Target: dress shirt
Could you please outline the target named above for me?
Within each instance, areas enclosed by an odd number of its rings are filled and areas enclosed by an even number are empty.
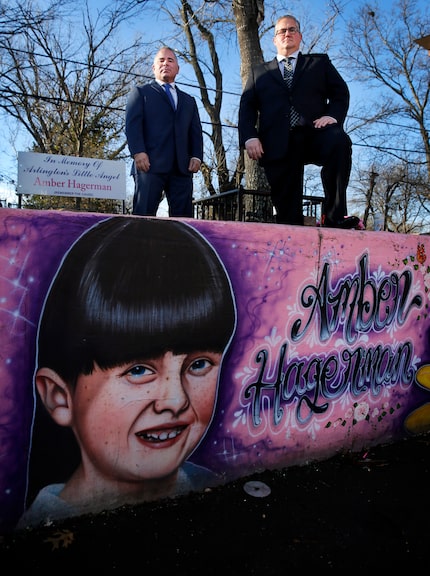
[[[278,65],[282,76],[283,78],[284,66],[284,59],[288,60],[288,58],[292,58],[292,59],[291,63],[293,68],[293,73],[294,71],[296,66],[298,54],[299,54],[299,51],[296,51],[288,56],[284,56],[279,54],[278,53],[276,57],[278,61]]]

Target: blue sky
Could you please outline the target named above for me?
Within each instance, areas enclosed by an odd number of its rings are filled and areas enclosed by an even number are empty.
[[[161,2],[154,0],[148,0],[146,7],[142,8],[142,20],[136,19],[135,28],[143,33],[145,41],[154,44],[154,51],[160,43],[170,44],[174,46],[177,30],[170,29],[160,7],[175,4],[174,0],[165,0]],[[16,148],[12,149],[7,138],[3,139],[0,145],[0,173],[4,180],[0,182],[0,199],[9,198],[13,202],[17,201],[13,185],[8,182],[17,178],[17,152],[25,150],[31,143],[20,128],[14,138]],[[224,88],[234,94],[225,99],[225,116],[234,122],[237,114],[236,110],[241,89],[241,82],[239,72],[239,55],[235,42],[227,40],[222,50],[224,60],[230,63],[223,69],[224,81]],[[277,15],[289,12],[297,15],[302,23],[304,39],[312,26],[316,26],[323,21],[327,3],[323,0],[295,0],[288,2],[277,4]],[[182,87],[198,98],[199,94],[197,88],[193,88],[195,81],[193,74],[183,63],[177,79],[179,84],[183,83]],[[363,4],[362,0],[340,0],[345,9],[339,17],[337,23],[338,30],[341,31],[342,24],[359,6]],[[261,43],[266,60],[276,55],[271,34]],[[361,87],[349,81],[348,77],[343,74],[351,90],[351,110],[354,106],[354,102],[362,97]],[[382,10],[391,10],[397,0],[379,0],[378,5]],[[104,7],[109,3],[104,0],[90,1],[92,9]],[[340,47],[333,46],[328,52],[335,62],[336,51]],[[131,37],[133,30],[128,27],[126,31],[127,39]],[[272,20],[266,9],[266,23]],[[420,4],[425,6],[428,0],[420,0]],[[131,179],[128,183],[130,194],[132,185]],[[151,9],[150,14],[146,13],[147,8]],[[204,121],[204,111],[201,117]]]

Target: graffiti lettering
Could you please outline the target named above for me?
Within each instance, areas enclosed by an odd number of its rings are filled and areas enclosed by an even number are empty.
[[[332,354],[324,358],[315,356],[287,363],[287,343],[282,344],[275,368],[276,376],[275,381],[267,382],[267,374],[273,372],[268,365],[269,351],[265,349],[259,350],[255,357],[255,362],[261,365],[256,380],[247,386],[244,392],[244,398],[251,401],[251,416],[253,425],[257,427],[261,424],[264,399],[268,399],[271,406],[274,427],[281,425],[286,407],[295,404],[295,413],[298,423],[305,424],[316,414],[322,414],[329,408],[330,402],[341,396],[348,390],[354,398],[369,390],[375,398],[383,387],[390,387],[396,384],[411,385],[414,379],[413,360],[413,347],[411,342],[405,342],[393,347],[380,345],[367,349],[360,347],[354,350],[344,350],[338,355]]]
[[[412,271],[406,269],[400,274],[394,272],[379,279],[369,276],[368,254],[364,254],[360,259],[356,275],[347,276],[342,279],[335,288],[331,288],[330,277],[330,266],[327,262],[323,268],[321,279],[318,286],[309,284],[303,290],[300,299],[302,307],[309,310],[307,320],[297,319],[293,324],[291,331],[292,341],[297,342],[304,338],[311,326],[312,320],[319,323],[319,337],[322,342],[326,341],[343,326],[343,337],[346,343],[353,344],[360,334],[371,331],[380,332],[394,322],[399,326],[403,325],[413,307],[422,307],[422,297],[417,294],[411,298],[411,291],[413,283]]]

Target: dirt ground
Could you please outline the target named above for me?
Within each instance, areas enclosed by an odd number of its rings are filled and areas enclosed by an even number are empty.
[[[202,493],[124,508],[94,516],[85,516],[35,530],[27,530],[0,536],[0,561],[11,570],[29,569],[34,573],[77,574],[94,568],[99,573],[122,573],[127,569],[144,574],[198,576],[214,575],[235,576],[249,575],[280,576],[295,570],[323,569],[328,572],[346,571],[354,573],[362,569],[381,570],[428,570],[430,551],[430,435],[426,434],[358,453],[338,455],[327,461],[254,475]]]

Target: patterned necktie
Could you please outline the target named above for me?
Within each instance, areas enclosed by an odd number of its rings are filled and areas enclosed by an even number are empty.
[[[283,76],[286,83],[289,89],[291,89],[293,78],[293,74],[294,72],[292,62],[294,58],[289,56],[288,59],[284,59],[284,65]],[[295,110],[292,105],[290,108],[290,126],[291,128],[295,126],[299,123],[300,117],[299,113]]]
[[[167,83],[162,85],[168,97],[173,109],[175,110],[176,108],[175,104],[171,91],[171,85]]]

